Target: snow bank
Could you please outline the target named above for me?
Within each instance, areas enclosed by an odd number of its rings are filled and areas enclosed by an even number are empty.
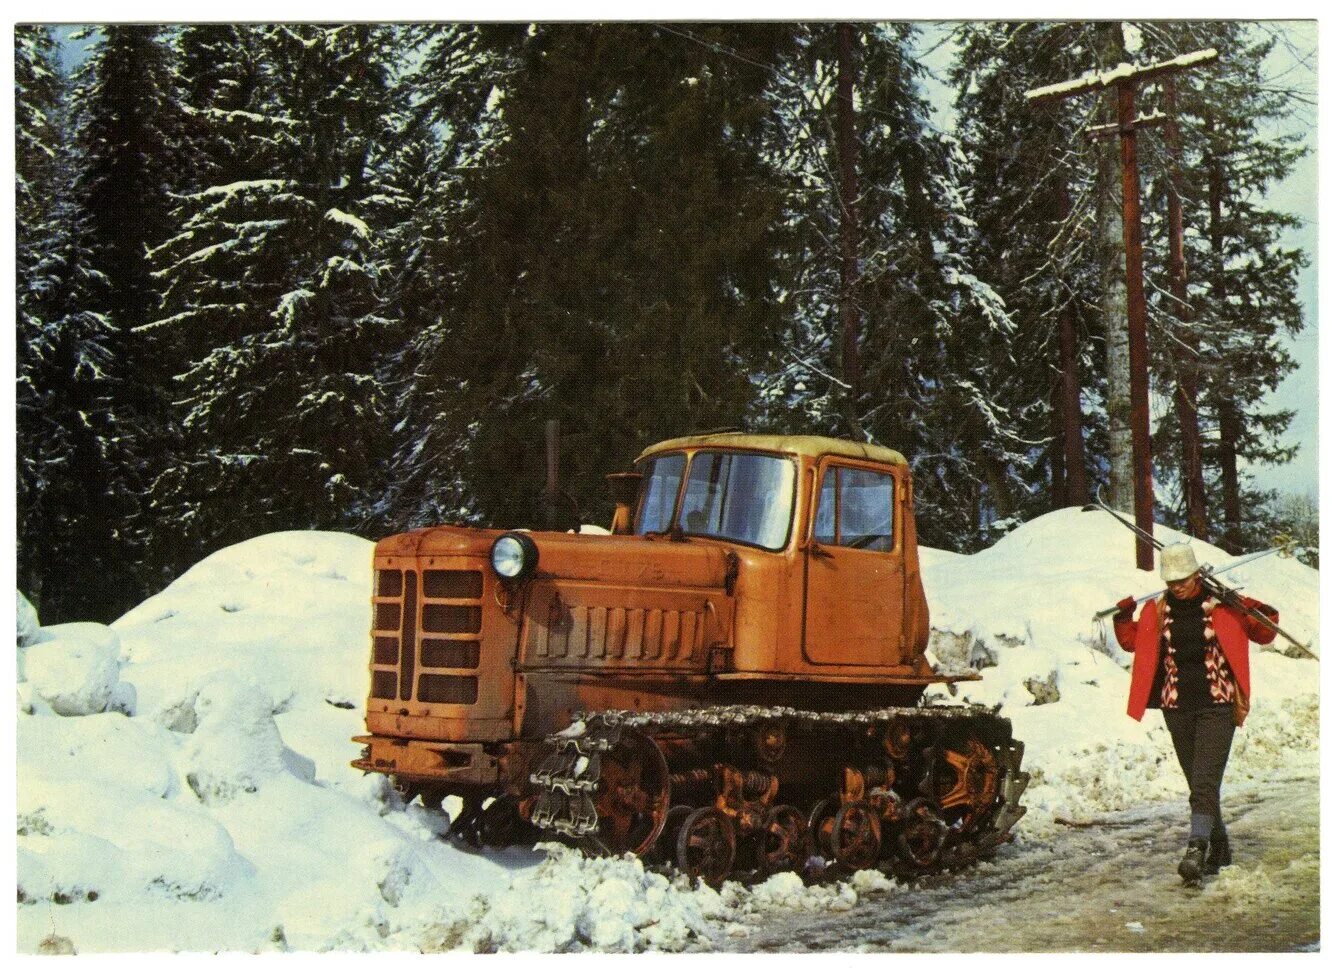
[[[719,934],[744,937],[760,924],[797,913],[847,911],[863,897],[904,888],[877,871],[861,871],[845,882],[807,887],[795,873],[780,873],[750,888],[730,881],[718,892],[705,885],[691,887],[685,878],[645,871],[640,859],[590,859],[558,843],[541,846],[548,858],[530,872],[514,877],[505,892],[477,896],[449,913],[449,918],[425,929],[422,948],[428,951],[463,949],[484,952],[528,951],[555,952],[617,952],[707,950]]]
[[[503,862],[464,856],[438,840],[441,820],[417,808],[405,812],[381,778],[365,778],[346,763],[357,753],[349,737],[363,729],[371,544],[354,536],[285,532],[220,551],[110,626],[75,624],[42,629],[36,644],[22,650],[30,683],[21,685],[18,756],[19,793],[18,860],[20,949],[31,952],[53,931],[82,952],[153,949],[374,949],[389,946],[395,921],[414,908],[433,915],[452,877],[472,889],[509,877]],[[115,706],[115,683],[138,696],[122,713],[95,713]]]
[[[22,675],[33,692],[57,714],[71,716],[94,714],[106,711],[117,694],[119,675],[119,643],[115,633],[105,626],[97,623],[72,623],[43,628],[36,635],[37,642],[22,650]]]
[[[514,877],[503,892],[474,898],[425,931],[424,949],[437,951],[461,948],[483,952],[512,951],[575,952],[585,950],[632,952],[647,949],[677,951],[709,937],[708,921],[724,911],[718,894],[708,888],[690,892],[682,879],[671,880],[660,874],[647,872],[638,859],[591,859],[560,844],[543,846],[549,856],[533,870]]]
[[[693,950],[801,912],[848,910],[868,895],[902,890],[875,871],[840,884],[806,887],[787,873],[753,887],[691,888],[628,859],[587,859],[564,848],[468,853],[443,840],[448,818],[418,805],[404,806],[382,778],[351,770],[365,690],[372,544],[351,536],[309,532],[268,535],[218,552],[111,625],[75,624],[27,630],[18,718],[18,944],[20,952],[147,950]],[[1027,746],[1026,764],[1033,776],[1017,846],[1000,854],[1036,848],[1057,830],[1056,818],[1085,818],[1148,801],[1182,798],[1185,789],[1158,714],[1135,723],[1124,714],[1129,656],[1099,639],[1091,614],[1125,595],[1151,592],[1157,579],[1133,568],[1131,538],[1105,514],[1068,510],[1040,518],[972,557],[924,549],[921,559],[934,629],[931,650],[941,664],[981,667],[983,682],[960,684],[959,697],[1002,706]],[[1253,712],[1235,742],[1228,784],[1260,784],[1274,774],[1317,772],[1318,663],[1255,650]],[[1282,610],[1282,625],[1304,640],[1318,631],[1317,572],[1272,556],[1228,575]],[[1200,543],[1199,559],[1224,565],[1225,555]]]
[[[16,591],[16,597],[17,643],[20,648],[28,646],[34,642],[40,628],[40,623],[36,609],[21,591]]]

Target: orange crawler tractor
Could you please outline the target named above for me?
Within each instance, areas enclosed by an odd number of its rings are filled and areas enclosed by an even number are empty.
[[[432,527],[386,538],[376,545],[370,685],[361,769],[389,774],[404,797],[436,806],[448,794],[464,800],[452,831],[497,846],[527,837],[564,838],[595,852],[637,853],[717,885],[735,869],[754,874],[804,868],[814,855],[847,870],[875,866],[906,875],[956,866],[993,851],[1025,811],[1018,803],[1027,780],[1008,720],[981,706],[921,703],[926,685],[960,679],[934,672],[925,657],[930,622],[919,567],[910,472],[903,456],[887,448],[812,436],[756,436],[728,433],[678,438],[646,449],[633,472],[611,476],[617,504],[610,535]]]

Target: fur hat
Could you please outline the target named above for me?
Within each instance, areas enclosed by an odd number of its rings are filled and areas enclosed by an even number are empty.
[[[1164,547],[1161,551],[1160,575],[1167,583],[1185,579],[1200,570],[1192,546],[1186,543],[1176,543]]]

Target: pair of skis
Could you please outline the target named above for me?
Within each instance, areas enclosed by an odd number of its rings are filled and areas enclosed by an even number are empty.
[[[1274,552],[1279,552],[1279,548],[1259,552],[1236,561],[1218,570],[1204,564],[1200,569],[1200,578],[1204,589],[1223,603],[1235,609],[1281,636],[1292,644],[1305,656],[1318,660],[1317,654],[1313,653],[1309,646],[1298,641],[1261,612],[1245,605],[1236,588],[1227,585],[1216,578],[1216,574],[1230,570]],[[1098,507],[1108,513],[1143,540],[1149,542],[1159,553],[1165,545],[1105,504],[1098,489],[1095,504],[1086,506],[1084,510],[1091,510]],[[1118,611],[1118,607],[1112,607],[1095,614],[1098,621]],[[1135,603],[1160,595],[1159,592],[1136,599]]]

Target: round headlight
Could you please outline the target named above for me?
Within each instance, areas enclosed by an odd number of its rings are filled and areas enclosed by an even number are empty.
[[[537,547],[531,538],[521,533],[507,533],[498,538],[493,544],[491,554],[492,567],[502,580],[513,582],[527,578],[535,571],[538,557]]]

